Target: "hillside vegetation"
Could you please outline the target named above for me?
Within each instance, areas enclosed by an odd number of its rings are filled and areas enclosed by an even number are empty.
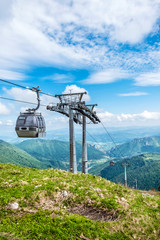
[[[20,149],[13,145],[8,143],[1,140],[0,141],[0,162],[3,163],[10,163],[22,166],[32,167],[39,168],[48,168],[49,166],[48,164],[44,163],[43,163],[39,161],[35,158],[26,152]]]
[[[113,148],[109,151],[108,152],[109,155],[113,157],[121,157],[120,154],[121,153],[123,153],[123,156],[128,157],[129,157],[145,153],[160,153],[160,136],[156,136],[152,137],[138,138],[126,143],[120,145],[116,148]]]
[[[59,168],[65,170],[69,169],[69,142],[60,141],[56,140],[45,140],[38,139],[34,140],[28,140],[22,142],[22,143],[15,145],[19,148],[25,151],[40,161],[46,163],[51,167],[55,168]],[[104,158],[104,153],[101,151],[90,145],[88,145],[87,149],[88,153],[88,157],[89,163],[91,166],[95,164],[100,161]],[[82,147],[81,143],[77,142],[76,143],[76,148],[77,160],[78,170],[81,170],[82,148]]]
[[[137,239],[146,240],[152,239],[156,240],[160,238],[160,231],[159,227],[160,217],[160,196],[150,193],[140,193],[110,182],[100,177],[96,177],[92,175],[76,174],[69,173],[61,170],[42,170],[29,168],[25,168],[7,164],[0,164],[0,239],[18,240],[25,239],[35,240],[48,239],[69,239],[67,240],[80,239],[90,240],[97,239],[101,240],[108,239],[122,240]]]
[[[131,187],[135,187],[135,179],[137,179],[138,185],[138,189],[143,189],[149,190],[153,188],[156,189],[160,186],[160,154],[142,154],[138,156],[136,156],[126,160],[129,164],[130,165],[127,169],[127,181],[129,186]],[[104,167],[105,164],[99,166],[100,170],[97,169],[97,172],[100,176],[105,178],[116,183],[120,183],[124,184],[124,167],[121,166],[122,161],[117,161],[114,166],[109,166],[109,163],[106,163],[106,167]]]
[[[10,163],[18,165],[36,168],[57,168],[65,170],[69,170],[69,143],[55,140],[43,140],[38,139],[34,140],[28,140],[21,143],[15,146],[0,140],[0,162],[5,163]],[[148,190],[153,188],[157,189],[160,184],[160,154],[142,154],[127,160],[130,164],[130,168],[127,168],[128,182],[129,186],[135,187],[135,178],[138,182],[138,189],[144,189]],[[116,183],[124,184],[124,168],[121,167],[121,162],[115,159],[115,166],[111,167],[109,165],[110,158],[104,157],[104,153],[98,150],[93,146],[88,145],[89,173],[103,177]],[[81,171],[81,154],[82,147],[80,143],[76,143],[77,149],[78,170]]]

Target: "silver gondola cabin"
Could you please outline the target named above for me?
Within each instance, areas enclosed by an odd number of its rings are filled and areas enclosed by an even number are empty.
[[[31,89],[37,93],[37,97],[38,103],[37,107],[33,109],[27,109],[26,112],[22,113],[20,113],[20,115],[17,120],[15,129],[18,136],[18,137],[27,138],[32,138],[45,137],[46,135],[46,128],[45,121],[41,113],[37,113],[36,111],[40,106],[39,90],[37,86],[37,88],[33,88]]]

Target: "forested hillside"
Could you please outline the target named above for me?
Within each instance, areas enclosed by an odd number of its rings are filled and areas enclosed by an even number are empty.
[[[58,168],[66,170],[69,169],[69,142],[60,141],[56,140],[45,140],[37,139],[35,140],[29,140],[23,141],[23,142],[16,145],[18,147],[22,149],[37,159],[42,162],[45,162],[49,164],[54,168]],[[90,145],[89,144],[87,149],[88,153],[88,157],[89,163],[91,165],[97,164],[96,163],[105,157],[103,152],[102,152],[97,149],[96,149]],[[76,142],[76,149],[78,166],[78,170],[81,170],[82,147],[81,143]]]
[[[5,163],[12,163],[18,165],[31,167],[36,168],[57,168],[67,170],[69,169],[69,143],[61,141],[53,140],[43,140],[38,139],[34,140],[28,140],[21,143],[15,146],[0,140],[0,162]],[[131,187],[135,187],[135,179],[137,179],[138,185],[138,189],[146,189],[148,190],[153,188],[157,189],[160,184],[160,154],[141,154],[141,155],[126,159],[130,165],[127,169],[128,185]],[[110,158],[104,157],[104,153],[98,150],[93,146],[88,145],[89,173],[101,176],[111,181],[118,183],[124,184],[124,169],[121,165],[122,160],[116,159],[115,157],[115,166],[109,166]],[[81,167],[82,147],[80,143],[76,143],[78,171],[81,171]]]
[[[121,157],[120,154],[121,153],[123,153],[123,156],[129,157],[137,155],[144,153],[160,153],[160,136],[156,136],[152,137],[138,138],[126,143],[120,145],[116,148],[113,148],[109,151],[108,152],[109,155],[113,157]]]
[[[129,163],[129,167],[127,167],[127,178],[128,186],[132,187],[136,187],[135,180],[137,180],[138,185],[138,189],[144,189],[148,190],[153,188],[157,189],[160,184],[160,154],[141,154],[143,155],[136,156],[125,160]],[[107,179],[116,183],[119,183],[124,184],[124,167],[121,166],[122,161],[117,161],[114,166],[110,166],[108,165],[110,164],[106,163],[107,166],[100,171],[100,176],[101,176]]]
[[[0,162],[3,163],[11,163],[17,165],[30,167],[37,168],[47,168],[50,166],[46,163],[44,163],[39,161],[35,158],[26,152],[20,149],[13,145],[8,143],[1,140],[0,141]]]

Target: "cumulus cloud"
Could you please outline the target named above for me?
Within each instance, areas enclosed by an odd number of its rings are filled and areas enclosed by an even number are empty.
[[[35,93],[32,91],[26,89],[26,90],[15,87],[14,87],[10,89],[4,88],[3,89],[7,95],[11,96],[12,97],[16,100],[26,101],[30,102],[35,103],[37,102],[36,97],[37,97],[36,93]]]
[[[118,94],[118,96],[126,97],[130,96],[128,97],[132,96],[130,97],[135,96],[144,96],[149,94],[145,92],[132,92],[130,93],[126,93]]]
[[[160,112],[150,112],[146,110],[141,113],[131,114],[122,113],[120,114],[114,114],[107,112],[103,110],[101,110],[96,112],[101,121],[108,125],[109,126],[137,126],[152,125],[156,124],[159,125],[160,119]]]
[[[28,89],[22,89],[15,87],[14,87],[10,89],[4,88],[3,89],[6,94],[13,97],[13,98],[17,100],[28,101],[32,103],[37,103],[37,94],[35,92]],[[43,101],[43,104],[46,104],[50,102],[56,101],[56,98],[54,97],[49,96],[45,95],[41,95],[41,91],[40,94],[40,100]]]
[[[9,115],[10,113],[10,111],[7,106],[0,102],[0,115]]]
[[[87,92],[87,94],[84,94],[82,100],[87,102],[90,101],[90,96],[89,96],[87,91],[83,88],[81,88],[76,85],[68,85],[63,93],[63,94],[74,93],[82,93]]]
[[[12,120],[7,120],[6,123],[7,126],[13,126],[14,124]]]
[[[12,105],[12,114],[13,112],[17,114],[20,112],[24,112],[29,108],[35,108],[37,105],[37,96],[35,92],[31,91],[26,89],[26,90],[15,87],[14,87],[10,89],[3,88],[4,91],[6,95],[16,100],[18,100],[26,102],[26,103],[22,103],[18,102],[19,103],[14,103],[14,108]],[[46,106],[50,104],[54,104],[58,102],[58,99],[54,97],[49,96],[40,94],[40,103],[41,103],[39,111],[45,116],[48,116],[48,112],[46,110]],[[29,103],[33,103],[31,104],[29,104]],[[27,105],[27,101],[28,103]]]

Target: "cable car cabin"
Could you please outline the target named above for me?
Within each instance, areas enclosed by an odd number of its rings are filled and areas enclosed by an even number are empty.
[[[115,164],[113,160],[110,161],[110,166],[114,166]]]
[[[16,128],[15,129],[18,136],[19,137],[28,138],[32,138],[45,137],[46,135],[46,128],[44,119],[41,113],[31,112],[26,112],[24,113],[20,113],[20,115],[17,120],[16,124]]]

